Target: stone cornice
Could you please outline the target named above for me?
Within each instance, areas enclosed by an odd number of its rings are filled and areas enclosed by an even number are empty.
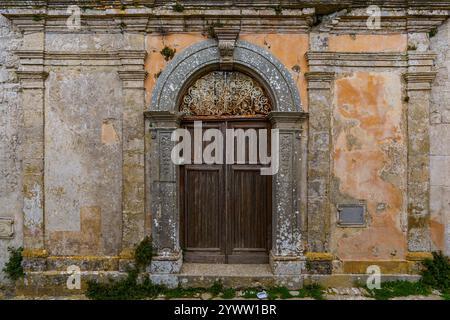
[[[311,71],[332,71],[338,68],[407,68],[411,71],[431,71],[436,57],[436,54],[432,52],[418,52],[414,51],[385,53],[373,52],[362,52],[358,53],[352,52],[341,52],[319,51],[310,51],[305,54]]]
[[[218,23],[228,26],[239,26],[242,32],[267,32],[274,29],[279,32],[305,32],[312,28],[323,32],[340,33],[388,33],[411,32],[429,32],[450,16],[450,1],[437,1],[431,4],[425,0],[361,1],[357,0],[339,1],[314,0],[306,1],[283,1],[279,4],[272,1],[178,1],[184,5],[183,12],[176,12],[173,8],[174,1],[134,1],[127,4],[117,0],[88,1],[81,3],[81,32],[165,32],[207,32],[211,25]],[[68,16],[67,9],[69,5],[74,5],[73,1],[22,1],[0,0],[0,13],[11,19],[20,28],[26,32],[35,32],[44,29],[53,32],[72,32],[65,26]],[[366,24],[369,17],[367,6],[373,3],[379,5],[382,10],[381,29],[369,29]],[[316,26],[312,26],[321,19],[317,14],[331,14]]]
[[[70,31],[66,24],[69,14],[65,9],[54,10],[44,9],[14,9],[0,10],[3,15],[12,20],[17,27],[25,32],[35,32],[45,30],[51,32],[109,32],[150,32],[155,33],[178,32],[202,32],[206,34],[210,32],[211,28],[219,24],[224,27],[238,27],[244,32],[266,32],[274,29],[285,32],[306,32],[313,22],[314,8],[293,9],[287,10],[281,16],[273,8],[237,9],[212,9],[208,7],[199,9],[187,9],[179,13],[170,8],[164,7],[149,8],[145,7],[125,10],[109,9],[89,9],[81,11],[81,29],[77,31]]]
[[[395,52],[391,53],[368,52],[362,53],[349,52],[309,51],[306,55],[307,60],[312,71],[319,71],[314,69],[321,69],[329,67],[362,67],[366,68],[383,67],[408,67],[408,58],[407,54],[402,52],[396,53]]]
[[[31,50],[18,50],[14,52],[20,57],[21,66],[30,65],[101,65],[111,65],[126,66],[130,69],[136,68],[137,69],[142,68],[147,54],[146,50],[113,50],[104,52],[98,51],[83,51],[79,52],[67,51],[53,51]]]
[[[437,11],[425,10],[421,11],[409,10],[387,10],[382,12],[380,23],[380,28],[376,29],[368,29],[367,24],[369,16],[366,12],[366,8],[357,13],[353,12],[330,20],[322,24],[318,29],[323,32],[338,33],[365,34],[372,34],[399,33],[410,32],[427,33],[440,25],[447,19],[450,14],[450,9]]]

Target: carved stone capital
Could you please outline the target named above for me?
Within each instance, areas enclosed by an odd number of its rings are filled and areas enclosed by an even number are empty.
[[[407,89],[408,91],[412,91],[431,90],[431,85],[436,76],[436,72],[432,71],[426,71],[424,72],[408,72],[404,74],[404,78],[407,84]]]
[[[178,126],[180,121],[181,113],[168,111],[160,111],[154,110],[156,111],[147,111],[144,113],[145,117],[149,119],[150,121],[150,126],[153,127],[163,127],[165,128],[176,127]]]
[[[48,73],[43,71],[32,71],[18,70],[20,71],[16,71],[16,73],[18,77],[22,84],[22,87],[26,89],[43,89],[44,87],[44,82],[46,79],[48,75]]]
[[[298,129],[298,123],[308,118],[308,114],[304,112],[283,112],[273,111],[268,114],[267,118],[271,123],[274,127],[281,128],[289,128]]]
[[[218,46],[220,57],[220,69],[225,70],[231,70],[233,67],[234,55],[234,51],[237,38],[238,38],[240,29],[235,27],[218,27],[213,29],[218,41]]]
[[[304,75],[308,83],[308,89],[327,90],[331,88],[331,84],[335,77],[335,73],[333,72],[320,71],[317,71],[313,72],[308,72]]]

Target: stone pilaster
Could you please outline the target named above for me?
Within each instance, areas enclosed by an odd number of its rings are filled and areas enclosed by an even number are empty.
[[[143,112],[145,109],[145,94],[144,81],[146,77],[146,73],[144,70],[144,62],[146,54],[144,50],[131,51],[130,50],[119,51],[121,65],[118,72],[122,82],[123,92],[122,133],[122,174],[123,178],[122,205],[122,221],[123,225],[122,234],[122,245],[121,258],[128,259],[132,257],[136,244],[140,242],[145,236],[144,228],[145,224],[145,194],[144,190],[145,178],[144,151],[144,121]]]
[[[149,158],[147,162],[150,166],[150,205],[153,245],[157,255],[153,257],[150,269],[150,273],[161,274],[179,273],[182,263],[182,254],[179,239],[179,232],[180,226],[179,221],[177,173],[177,168],[171,159],[171,153],[172,149],[175,144],[171,139],[172,132],[179,127],[179,115],[173,112],[165,111],[150,111],[145,114],[149,118],[150,127]]]
[[[329,248],[330,218],[330,173],[331,127],[332,97],[331,89],[334,77],[334,73],[330,72],[316,71],[310,71],[306,76],[308,83],[309,105],[309,115],[308,164],[308,230],[308,251],[313,252],[328,252]]]
[[[435,76],[433,69],[434,54],[428,52],[416,53],[408,53],[409,64],[408,71],[404,76],[406,85],[408,105],[407,114],[408,138],[408,171],[407,175],[408,183],[408,250],[412,252],[431,251],[429,197],[430,193],[430,176],[429,172],[430,164],[430,145],[429,128],[431,84]]]
[[[273,231],[272,238],[272,248],[270,256],[270,263],[274,274],[283,275],[293,275],[302,273],[305,267],[305,259],[303,254],[304,248],[302,230],[301,205],[301,176],[302,152],[301,148],[302,130],[302,121],[305,117],[305,114],[301,112],[271,112],[268,117],[272,124],[272,129],[279,129],[279,170],[273,177],[273,181],[272,190],[273,194],[272,227]]]
[[[20,66],[17,72],[22,87],[21,100],[24,112],[23,119],[24,132],[23,141],[23,190],[24,202],[23,206],[24,222],[23,230],[24,248],[24,266],[25,270],[37,271],[45,269],[45,258],[47,254],[45,247],[44,193],[44,132],[45,128],[44,115],[45,94],[44,90],[47,74],[44,70],[43,33],[39,33],[26,35],[24,39],[24,48],[16,52],[20,58]]]

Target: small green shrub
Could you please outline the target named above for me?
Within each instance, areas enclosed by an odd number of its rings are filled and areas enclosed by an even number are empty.
[[[98,300],[132,300],[148,298],[155,298],[167,289],[163,286],[153,284],[147,276],[142,283],[138,283],[138,270],[130,270],[126,278],[115,282],[110,279],[109,283],[99,283],[95,281],[88,281],[87,286],[86,295],[89,299]]]
[[[401,297],[413,295],[423,295],[427,296],[431,293],[430,289],[420,281],[416,282],[412,282],[403,280],[398,280],[396,281],[391,281],[382,283],[380,289],[368,289],[366,286],[366,289],[369,293],[369,295],[377,300],[387,300],[391,298],[397,297]]]
[[[211,287],[209,288],[209,292],[215,296],[218,296],[222,291],[223,293],[224,287],[221,281],[219,280],[220,281],[215,281]]]
[[[312,284],[306,285],[301,289],[299,290],[299,294],[300,295],[296,296],[300,298],[311,297],[317,300],[323,300],[325,299],[323,295],[323,288],[319,284]]]
[[[220,22],[215,22],[211,24],[207,27],[207,34],[209,38],[214,38],[216,37],[215,28],[220,28],[224,27],[224,24]]]
[[[446,292],[450,293],[450,264],[448,258],[441,253],[443,252],[433,252],[433,259],[427,259],[422,262],[424,269],[421,273],[422,277],[421,282],[422,280],[423,284],[432,288],[440,290],[442,292]]]
[[[173,49],[167,46],[165,46],[160,52],[163,57],[164,57],[165,61],[170,61],[174,56],[176,52],[176,49]]]
[[[267,294],[268,292],[268,298],[272,300],[273,299],[281,298],[282,299],[287,299],[292,297],[292,296],[289,291],[286,287],[273,287],[269,289],[268,288]]]
[[[152,245],[152,241],[150,237],[147,236],[142,240],[136,248],[135,251],[135,262],[137,267],[141,270],[143,269],[150,264],[154,253],[154,249]]]
[[[227,288],[223,290],[222,297],[224,299],[233,299],[236,295],[236,290],[232,288]]]
[[[14,281],[18,280],[24,276],[24,271],[22,265],[23,256],[22,258],[23,247],[16,249],[9,247],[8,250],[10,254],[9,260],[8,261],[3,269],[3,270],[7,275],[8,278]]]
[[[178,2],[177,1],[175,5],[173,5],[172,9],[173,7],[173,11],[178,12],[180,13],[184,11],[184,6]]]
[[[437,34],[438,30],[437,28],[432,28],[429,33],[429,38],[431,38],[435,36]]]
[[[273,7],[274,10],[276,15],[281,15],[283,10],[283,7],[280,5]]]

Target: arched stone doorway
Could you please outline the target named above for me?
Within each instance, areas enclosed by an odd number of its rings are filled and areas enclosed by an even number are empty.
[[[189,163],[179,166],[180,216],[180,242],[183,249],[185,262],[209,263],[268,263],[271,244],[271,206],[272,176],[260,173],[270,156],[270,124],[267,117],[272,108],[272,104],[266,92],[254,78],[239,71],[210,71],[198,78],[186,91],[180,103],[181,125],[189,135]],[[196,147],[192,145],[195,134],[204,141],[198,141],[197,161],[191,161],[195,156]]]
[[[149,128],[146,157],[147,175],[146,191],[148,208],[152,215],[152,238],[157,254],[153,259],[150,269],[152,273],[166,274],[179,272],[183,261],[180,233],[180,178],[177,166],[171,160],[171,151],[175,144],[171,139],[172,132],[180,126],[183,114],[178,110],[186,91],[200,76],[212,71],[223,70],[240,72],[254,79],[266,93],[271,102],[271,110],[266,114],[262,114],[272,127],[279,130],[279,172],[271,178],[271,197],[272,211],[269,260],[274,274],[300,274],[304,268],[303,245],[303,230],[305,215],[305,169],[306,143],[303,132],[306,128],[305,117],[297,88],[289,72],[276,58],[264,49],[244,41],[229,42],[225,46],[218,37],[219,41],[207,40],[189,47],[173,59],[159,77],[152,96],[150,111],[146,112],[147,124]],[[224,69],[224,59],[228,63]]]

